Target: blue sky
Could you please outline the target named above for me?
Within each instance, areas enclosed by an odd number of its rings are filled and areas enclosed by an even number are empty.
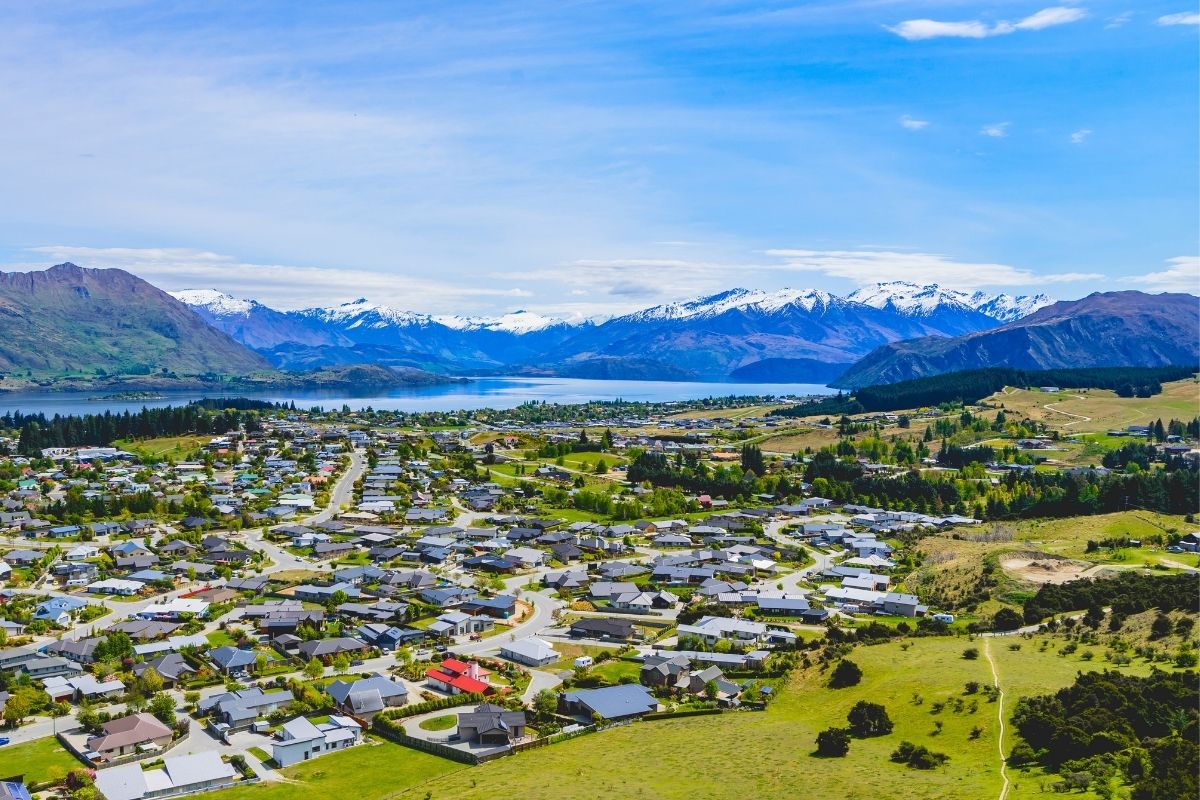
[[[528,308],[564,316],[611,313],[730,288],[814,287],[843,292],[872,281],[897,279],[1070,298],[1101,289],[1196,290],[1200,283],[1199,28],[1195,0],[1060,3],[869,0],[838,2],[584,2],[460,3],[112,2],[6,4],[0,12],[0,176],[0,264],[26,270],[69,259],[86,266],[122,266],[168,289],[213,287],[283,307],[326,304],[361,296],[424,312],[486,314]]]

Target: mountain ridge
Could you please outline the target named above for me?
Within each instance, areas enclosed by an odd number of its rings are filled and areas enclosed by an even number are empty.
[[[806,375],[836,375],[880,344],[932,334],[955,335],[995,327],[1002,321],[976,309],[985,306],[1007,316],[1049,302],[1043,295],[1032,297],[959,292],[897,281],[856,290],[866,302],[813,289],[752,290],[736,288],[690,300],[664,304],[605,319],[571,322],[524,310],[497,317],[438,316],[393,308],[362,298],[335,306],[278,311],[251,300],[243,300],[211,290],[187,290],[176,293],[211,323],[267,356],[276,366],[309,367],[345,362],[367,349],[372,360],[458,374],[506,372],[571,376],[643,377],[657,368],[674,379],[748,380],[747,375],[785,375],[790,365],[798,371],[790,380],[805,382]],[[815,364],[835,365],[837,369],[813,368]]]
[[[1046,369],[1076,367],[1157,366],[1197,363],[1200,358],[1197,330],[1198,297],[1185,293],[1165,293],[1151,295],[1135,291],[1095,293],[1074,301],[1061,301],[1037,310],[1033,314],[992,329],[954,337],[926,337],[886,344],[870,352],[830,385],[840,389],[891,383],[950,372],[996,367],[1024,369]]]

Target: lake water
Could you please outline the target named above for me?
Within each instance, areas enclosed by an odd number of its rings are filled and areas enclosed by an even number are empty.
[[[777,384],[604,380],[561,378],[490,377],[474,379],[469,383],[416,387],[358,393],[346,390],[285,391],[235,394],[275,402],[295,402],[299,408],[339,408],[346,405],[355,410],[371,407],[378,410],[419,411],[449,411],[487,408],[506,409],[531,401],[572,404],[596,400],[616,400],[660,402],[738,395],[793,397],[832,393],[826,386],[812,384]],[[15,411],[51,415],[135,411],[142,408],[182,404],[205,397],[217,396],[213,391],[166,392],[163,400],[88,400],[101,392],[77,393],[50,392],[0,394],[0,413]]]

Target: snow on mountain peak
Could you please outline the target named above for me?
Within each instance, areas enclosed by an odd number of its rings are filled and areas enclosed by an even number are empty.
[[[518,310],[496,317],[465,317],[456,315],[436,316],[433,320],[447,327],[457,330],[486,330],[511,333],[519,335],[543,330],[561,324],[565,324],[563,320],[546,316],[525,310]]]
[[[257,305],[256,301],[240,299],[213,289],[190,289],[169,293],[176,299],[190,307],[203,309],[215,316],[242,316],[248,314]]]
[[[692,300],[659,305],[624,317],[630,321],[652,320],[676,320],[713,317],[734,310],[764,314],[773,314],[792,306],[797,306],[807,312],[836,303],[838,299],[824,291],[809,289],[793,289],[787,288],[774,291],[752,290],[736,288],[713,295]]]
[[[943,289],[936,284],[920,285],[905,281],[893,281],[860,288],[848,295],[848,300],[880,309],[890,308],[904,314],[918,316],[927,316],[942,308],[949,307],[959,310],[972,310],[1002,322],[1007,322],[1027,316],[1042,307],[1053,303],[1051,299],[1041,294],[1034,296],[1014,296],[1006,294],[992,294],[981,291],[970,293],[958,290]]]

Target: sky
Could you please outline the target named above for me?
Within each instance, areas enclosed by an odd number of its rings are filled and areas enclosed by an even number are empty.
[[[1059,1],[861,0],[756,3],[733,0],[455,2],[174,2],[29,0],[0,8],[0,269],[40,269],[67,259],[83,266],[124,268],[166,289],[214,288],[281,308],[329,305],[359,297],[425,313],[493,315],[524,308],[569,318],[617,313],[729,289],[819,288],[843,294],[876,281],[898,280],[1071,299],[1099,290],[1200,291],[1200,14],[1194,0]]]

